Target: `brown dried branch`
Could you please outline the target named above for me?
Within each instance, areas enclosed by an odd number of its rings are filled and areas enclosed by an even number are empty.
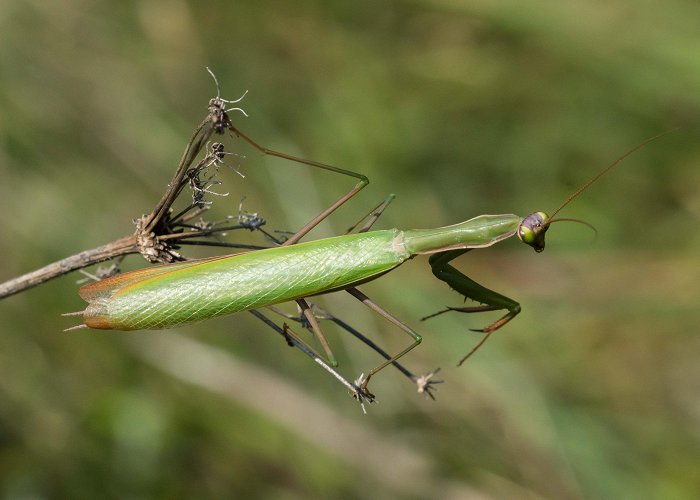
[[[20,292],[41,284],[52,279],[76,270],[123,255],[138,253],[138,248],[135,235],[131,235],[99,247],[81,252],[0,284],[0,299]]]
[[[206,237],[222,231],[222,228],[187,226],[189,232],[183,232],[184,221],[188,220],[187,212],[192,209],[205,210],[207,204],[203,199],[203,195],[207,190],[207,185],[203,186],[198,174],[210,165],[220,163],[224,154],[222,145],[215,143],[200,162],[192,167],[195,160],[214,133],[224,133],[225,127],[221,125],[230,123],[223,100],[218,97],[210,100],[208,108],[208,115],[195,130],[184,152],[174,175],[161,199],[150,213],[137,219],[135,233],[93,249],[86,250],[0,284],[0,299],[13,295],[73,271],[120,256],[138,253],[151,262],[170,262],[184,259],[176,251],[178,241],[196,235]],[[189,184],[198,195],[193,195],[193,203],[175,217],[171,217],[171,207],[182,191]],[[258,225],[264,224],[264,220],[259,219]],[[242,227],[254,229],[250,225]]]

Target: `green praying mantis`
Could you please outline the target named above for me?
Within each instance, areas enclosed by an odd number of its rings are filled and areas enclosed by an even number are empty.
[[[505,311],[499,319],[479,330],[485,336],[458,363],[462,363],[481,347],[491,334],[513,319],[521,310],[519,303],[477,283],[449,264],[452,260],[473,249],[488,247],[515,236],[539,253],[545,248],[545,234],[552,223],[570,219],[554,218],[560,211],[602,176],[635,151],[664,134],[659,134],[643,142],[607,166],[567,198],[565,202],[550,215],[539,211],[523,217],[512,214],[481,215],[457,224],[430,229],[388,230],[369,230],[386,203],[358,233],[299,243],[301,239],[319,223],[367,185],[369,181],[365,176],[349,170],[293,156],[263,147],[235,127],[222,107],[219,126],[228,130],[263,153],[349,176],[359,180],[355,186],[278,247],[162,265],[125,273],[88,284],[80,289],[80,296],[89,304],[85,310],[69,315],[82,315],[84,323],[75,327],[126,331],[167,328],[243,311],[251,311],[270,325],[270,322],[256,310],[294,300],[325,352],[328,362],[321,359],[286,325],[277,331],[290,343],[298,346],[347,386],[358,400],[372,401],[374,397],[368,389],[369,380],[388,365],[394,365],[418,385],[418,391],[431,396],[434,372],[418,378],[396,362],[421,343],[421,335],[370,299],[358,287],[391,271],[417,255],[430,254],[429,263],[434,275],[465,298],[475,301],[480,305],[448,308],[427,317],[451,311],[466,313],[489,311]],[[410,345],[391,356],[357,332],[353,332],[385,359],[351,384],[334,370],[337,363],[307,298],[344,290],[410,336]]]

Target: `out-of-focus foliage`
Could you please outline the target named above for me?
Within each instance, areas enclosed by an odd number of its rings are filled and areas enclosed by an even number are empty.
[[[249,91],[241,105],[251,116],[233,115],[241,129],[269,147],[358,170],[371,177],[371,186],[315,233],[317,237],[340,233],[368,208],[393,191],[398,198],[377,225],[384,227],[442,226],[481,214],[555,209],[576,186],[645,137],[679,126],[681,130],[637,152],[561,215],[586,219],[599,229],[596,241],[582,225],[553,225],[545,253],[538,255],[514,241],[460,258],[457,266],[488,286],[520,300],[525,311],[461,368],[453,366],[478,338],[466,329],[485,325],[491,316],[444,316],[422,324],[418,318],[460,299],[433,278],[423,257],[363,288],[371,297],[424,333],[425,341],[405,362],[419,373],[443,367],[437,402],[423,400],[399,374],[383,373],[373,388],[380,400],[365,417],[337,383],[246,313],[170,332],[141,333],[59,332],[72,323],[59,313],[81,309],[75,273],[0,302],[0,495],[6,498],[221,497],[692,498],[700,491],[700,339],[698,335],[700,182],[700,5],[693,0],[580,2],[541,0],[449,1],[141,2],[4,0],[0,6],[0,280],[131,233],[131,220],[149,210],[163,190],[190,135],[216,90],[204,66],[212,66],[228,99]],[[295,229],[353,185],[348,179],[265,158],[232,138],[226,141],[246,179],[222,170],[226,198],[217,198],[214,209],[220,217],[243,208],[267,217],[269,229]],[[392,350],[398,350],[407,339],[342,293],[318,302]],[[344,372],[352,378],[378,361],[367,348],[326,327]],[[125,267],[146,265],[133,256]],[[231,237],[254,241],[255,234]]]

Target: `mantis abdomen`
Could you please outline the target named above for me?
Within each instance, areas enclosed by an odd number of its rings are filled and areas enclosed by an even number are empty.
[[[164,328],[255,308],[262,307],[343,288],[369,280],[394,268],[410,257],[402,245],[396,243],[401,231],[393,229],[344,236],[251,252],[157,267],[125,274],[86,285],[80,291],[80,296],[90,303],[84,313],[85,324],[89,327],[99,329],[132,330]]]

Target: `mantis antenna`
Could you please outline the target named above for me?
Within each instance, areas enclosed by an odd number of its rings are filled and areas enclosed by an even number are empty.
[[[552,222],[554,222],[553,218],[558,213],[604,175],[624,160],[643,147],[652,142],[660,138],[678,130],[678,127],[670,130],[657,134],[645,140],[618,158],[603,169],[586,182],[574,192],[544,221],[543,225],[547,225]],[[565,219],[557,219],[561,221]]]
[[[579,196],[593,184],[620,163],[634,153],[651,142],[660,138],[677,130],[676,128],[655,135],[643,141],[608,165],[596,174],[575,191],[550,215],[543,212],[536,212],[531,214],[524,218],[517,230],[518,237],[524,242],[534,248],[535,252],[542,252],[545,246],[545,234],[551,223],[562,221],[572,221],[581,223],[590,227],[595,231],[594,227],[587,222],[576,219],[565,218],[557,219],[553,217]]]

